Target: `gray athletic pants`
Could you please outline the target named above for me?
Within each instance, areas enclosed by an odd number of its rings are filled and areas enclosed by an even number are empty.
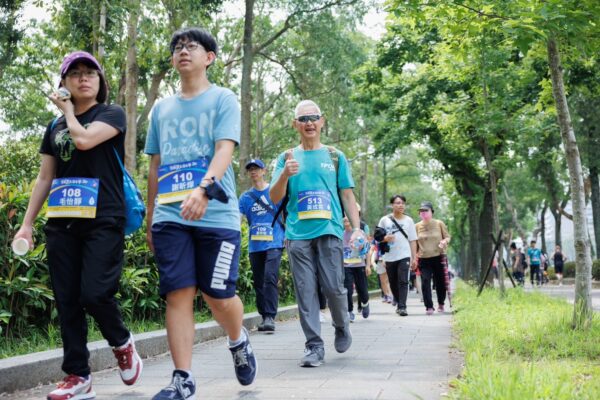
[[[320,335],[321,327],[319,316],[319,306],[317,277],[328,302],[334,327],[345,328],[349,323],[348,319],[346,290],[344,286],[343,249],[342,240],[332,235],[326,235],[308,240],[289,240],[287,246],[289,260],[294,282],[296,297],[299,309],[300,323],[306,338],[306,347],[324,347],[324,342]]]

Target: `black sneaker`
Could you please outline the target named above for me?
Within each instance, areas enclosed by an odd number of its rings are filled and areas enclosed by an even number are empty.
[[[320,366],[323,362],[324,358],[324,348],[316,346],[309,346],[305,348],[304,354],[305,353],[300,362],[300,367],[316,367]]]
[[[234,347],[228,347],[232,354],[236,376],[240,384],[245,386],[251,384],[255,379],[257,371],[257,363],[250,341],[248,332],[244,326],[242,329],[246,337],[246,340]]]
[[[338,328],[336,326],[335,331],[334,346],[336,351],[339,353],[343,353],[349,349],[352,343],[352,337],[349,326],[346,327]]]
[[[173,375],[171,383],[154,396],[151,400],[196,400],[195,393],[196,390],[194,378],[184,371],[175,369]]]
[[[269,316],[265,318],[263,324],[263,331],[267,333],[274,333],[275,329],[275,322],[273,318]]]
[[[406,309],[402,308],[401,308],[397,310],[398,315],[403,316],[407,316],[408,314]]]

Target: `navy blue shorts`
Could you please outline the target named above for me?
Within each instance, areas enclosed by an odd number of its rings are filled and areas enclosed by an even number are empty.
[[[188,287],[195,286],[208,296],[219,299],[231,298],[235,296],[238,271],[240,248],[240,232],[235,230],[214,228],[194,227],[172,222],[161,222],[152,225],[152,240],[155,250],[155,257],[158,265],[160,286],[159,291],[162,297],[173,291]]]

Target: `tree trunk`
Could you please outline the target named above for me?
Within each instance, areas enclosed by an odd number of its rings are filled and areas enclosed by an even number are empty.
[[[256,127],[254,147],[252,153],[253,157],[260,157],[262,153],[263,143],[263,123],[264,109],[266,108],[265,101],[265,94],[262,86],[262,82],[263,78],[261,73],[257,78],[256,93],[256,101],[255,105],[256,111],[255,119]]]
[[[573,208],[574,238],[576,258],[575,302],[573,318],[573,324],[575,328],[585,329],[591,326],[593,313],[591,299],[591,277],[592,263],[587,233],[587,222],[585,212],[585,198],[582,167],[579,152],[567,102],[563,80],[563,75],[558,46],[555,38],[550,37],[547,42],[548,57],[552,82],[553,95],[556,105],[557,116],[566,157],[569,173],[571,192],[571,199]]]
[[[107,9],[105,0],[100,0],[100,6],[99,25],[97,43],[98,43],[97,56],[98,61],[102,64],[104,59],[105,51],[105,47],[104,45],[105,41],[106,27]]]
[[[468,271],[467,278],[470,279],[480,280],[482,278],[481,269],[481,249],[479,229],[480,229],[479,222],[479,214],[474,210],[478,210],[478,205],[473,201],[467,201],[469,213],[468,214],[468,257],[466,263],[466,267]]]
[[[128,170],[133,173],[136,169],[136,159],[137,151],[136,147],[137,131],[137,89],[138,75],[137,52],[136,44],[137,38],[137,28],[139,17],[139,9],[140,7],[139,0],[131,0],[129,4],[129,17],[127,25],[128,38],[127,42],[128,46],[126,74],[126,104],[127,126],[127,132],[125,140],[125,165]]]
[[[555,224],[555,234],[554,241],[555,246],[557,245],[561,245],[561,240],[562,218],[562,214],[558,211],[551,208],[550,211],[553,216]]]
[[[382,190],[382,207],[383,213],[381,214],[386,214],[387,210],[388,199],[387,190],[387,168],[386,159],[385,155],[382,155],[382,168],[383,172],[382,177],[383,175]]]
[[[591,197],[593,220],[593,224],[595,240],[596,257],[600,259],[600,199],[599,174],[597,165],[590,167],[591,195]]]
[[[361,212],[363,219],[366,219],[368,215],[367,192],[368,192],[368,169],[367,156],[365,155],[362,160],[361,183],[360,181],[361,186],[360,199]]]
[[[241,89],[241,137],[239,149],[239,160],[240,164],[239,177],[239,185],[243,188],[249,186],[249,178],[245,172],[244,167],[250,156],[251,142],[251,125],[252,89],[252,69],[254,56],[253,41],[253,12],[254,0],[245,0],[245,12],[244,25],[243,48],[242,70]]]
[[[479,229],[480,245],[481,263],[479,267],[481,271],[480,278],[484,275],[489,265],[489,260],[491,259],[493,248],[493,243],[491,239],[491,234],[497,235],[497,232],[493,234],[493,221],[492,198],[490,190],[486,190],[484,196],[483,205],[479,217]],[[493,285],[493,274],[488,274],[488,282]]]
[[[526,234],[524,229],[519,221],[517,211],[513,204],[513,201],[508,192],[507,186],[503,185],[503,191],[505,199],[506,211],[510,213],[512,219],[512,223],[521,238],[524,244],[526,240]]]
[[[544,203],[544,206],[540,214],[540,223],[541,245],[541,251],[546,254],[547,254],[547,249],[545,235],[546,230],[545,219],[546,212],[548,208],[546,203]]]
[[[492,223],[492,232],[495,238],[499,231],[498,205],[497,192],[498,194],[497,185],[497,178],[495,166],[493,165],[492,158],[487,142],[483,141],[483,149],[484,157],[489,173],[491,205]],[[497,268],[499,285],[501,294],[505,295],[504,278],[503,270],[501,263],[503,247],[499,247],[498,262]],[[497,238],[497,240],[502,240],[502,238]]]
[[[138,118],[137,123],[137,131],[142,132],[147,129],[144,129],[150,112],[155,102],[158,97],[160,85],[164,79],[168,71],[169,67],[161,68],[161,69],[152,75],[151,83],[150,87],[147,91],[146,96],[146,102]]]

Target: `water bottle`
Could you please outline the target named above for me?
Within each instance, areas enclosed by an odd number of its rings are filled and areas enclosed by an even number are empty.
[[[368,250],[368,246],[365,245],[365,241],[364,237],[361,236],[354,240],[352,244],[353,249],[353,253],[358,257],[363,257],[367,254]]]

